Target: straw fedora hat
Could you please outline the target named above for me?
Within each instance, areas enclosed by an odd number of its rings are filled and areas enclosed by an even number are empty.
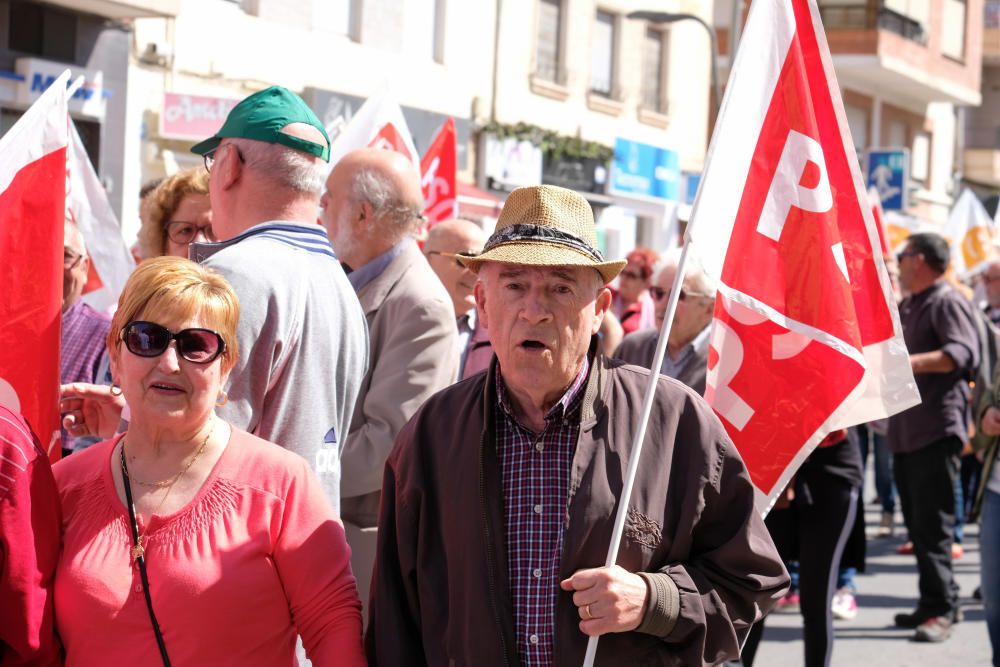
[[[595,268],[607,283],[614,279],[625,266],[627,261],[606,261],[596,246],[596,227],[592,210],[587,200],[575,191],[548,185],[517,188],[511,192],[505,203],[493,234],[487,242],[482,252],[476,255],[460,255],[456,257],[468,268],[477,274],[483,262],[489,261],[534,266],[583,266]]]

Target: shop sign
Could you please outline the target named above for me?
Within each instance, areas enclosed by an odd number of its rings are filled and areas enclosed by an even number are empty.
[[[613,165],[610,192],[619,195],[675,201],[680,199],[681,178],[678,153],[673,150],[620,138],[615,141],[615,153]]]
[[[229,113],[238,103],[237,99],[190,95],[177,93],[165,93],[163,107],[160,119],[159,133],[161,137],[172,139],[191,140],[200,140],[212,136],[220,129]]]
[[[908,148],[902,147],[893,148],[872,148],[865,151],[867,183],[869,189],[874,188],[878,193],[883,211],[893,211],[900,212],[905,211],[908,206],[908,196],[910,187],[909,178],[910,171],[909,166],[910,153]]]
[[[542,183],[558,186],[583,192],[604,193],[607,179],[607,164],[593,158],[563,156],[557,159],[545,156],[543,163]]]
[[[23,79],[18,87],[17,102],[29,107],[67,68],[72,72],[71,81],[75,81],[79,76],[84,76],[84,82],[76,91],[69,102],[69,111],[103,121],[106,111],[106,98],[111,96],[111,91],[103,87],[103,71],[91,70],[67,66],[63,64],[35,58],[20,58],[15,61],[15,70]]]
[[[542,183],[543,157],[541,149],[529,141],[512,138],[499,139],[491,135],[486,136],[486,164],[485,174],[489,188],[499,190],[512,190],[520,186],[538,185]]]

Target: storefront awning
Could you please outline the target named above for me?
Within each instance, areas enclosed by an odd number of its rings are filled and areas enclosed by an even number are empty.
[[[457,189],[457,199],[458,216],[464,218],[498,218],[504,201],[489,192],[459,181],[456,185]]]
[[[180,0],[47,0],[49,4],[56,5],[79,12],[88,13],[113,19],[145,18],[154,17],[176,17],[180,9]]]

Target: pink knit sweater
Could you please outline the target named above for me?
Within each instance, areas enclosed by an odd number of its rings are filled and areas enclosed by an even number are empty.
[[[185,508],[169,516],[153,516],[149,523],[146,559],[153,605],[173,665],[293,666],[296,634],[300,634],[313,665],[365,665],[361,636],[361,614],[344,533],[307,462],[284,449],[234,428],[230,442],[200,491]],[[156,665],[160,660],[141,586],[138,567],[130,564],[128,512],[114,490],[111,469],[115,438],[68,457],[54,467],[63,510],[63,550],[57,568],[55,594],[57,628],[67,651],[66,665]]]

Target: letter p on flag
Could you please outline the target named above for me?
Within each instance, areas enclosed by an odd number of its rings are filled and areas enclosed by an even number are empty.
[[[757,509],[764,514],[804,460],[830,431],[892,415],[920,402],[882,256],[877,228],[869,206],[815,0],[754,0],[733,67],[687,236],[708,272],[719,282],[709,354],[706,395],[744,460],[757,493]]]

